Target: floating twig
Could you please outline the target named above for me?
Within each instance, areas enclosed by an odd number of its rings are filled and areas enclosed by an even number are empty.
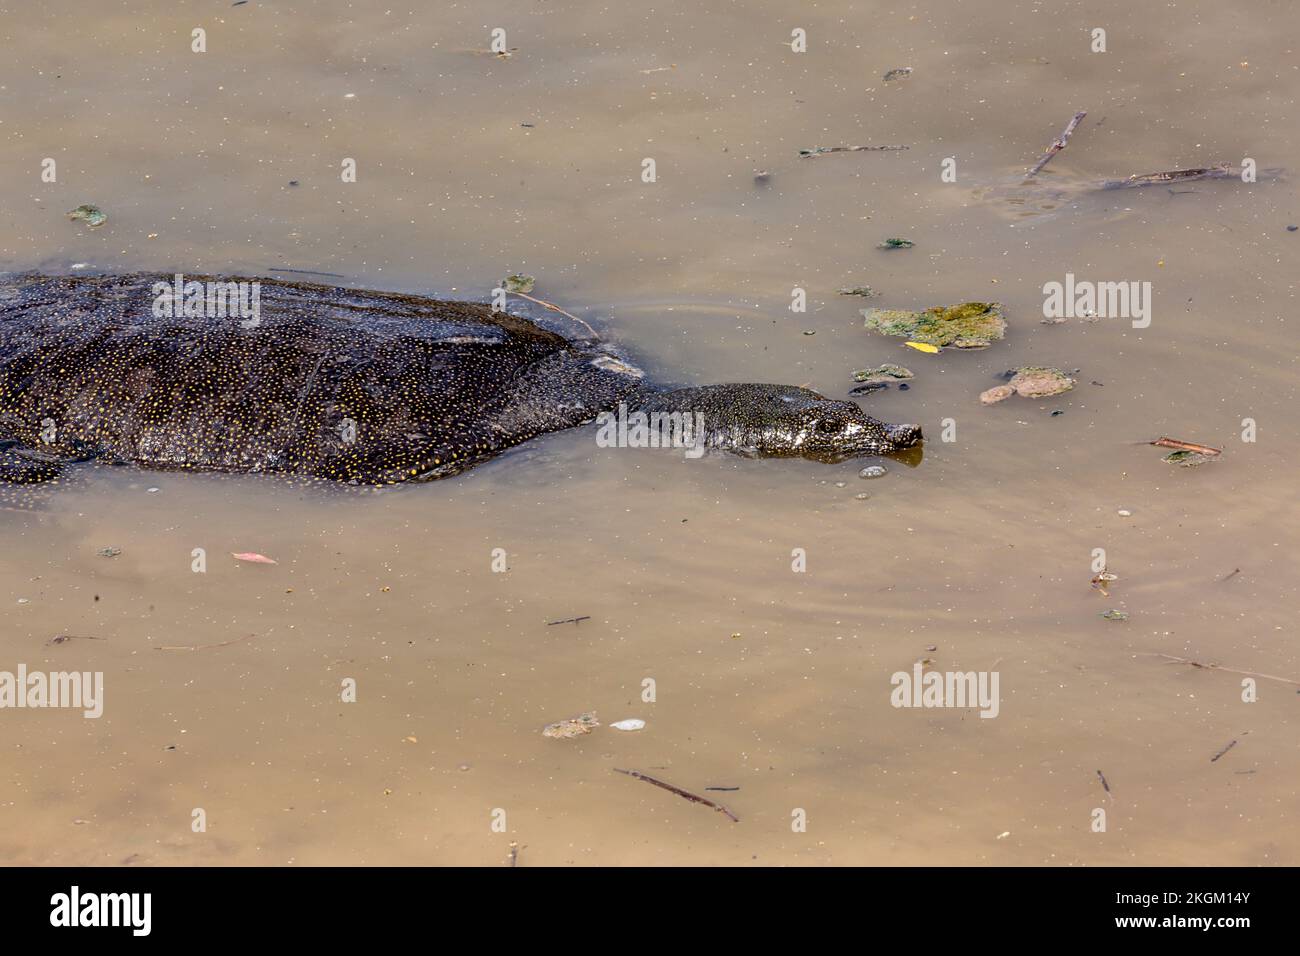
[[[512,292],[507,290],[507,294],[514,295],[532,302],[552,311],[556,312],[566,317],[583,325],[591,334],[593,338],[599,339],[599,336],[591,325],[579,317],[575,316],[561,308],[543,300],[531,296],[523,292]]]
[[[897,151],[910,149],[909,145],[864,145],[851,147],[842,146],[826,147],[815,147],[808,149],[799,149],[800,158],[811,158],[819,155],[844,152],[873,151]]]
[[[547,626],[552,626],[567,623],[579,623],[583,621],[591,619],[590,616],[581,616],[576,618],[548,622]]]
[[[345,275],[335,273],[285,267],[267,267],[268,271],[277,272],[284,272],[308,275],[313,275],[324,276],[334,278],[347,278]]]
[[[107,638],[95,636],[87,636],[60,634],[45,642],[46,646],[58,645],[69,641],[78,639],[87,640],[107,640]]]
[[[1216,762],[1238,743],[1237,739],[1233,739],[1212,757],[1210,758],[1210,762]]]
[[[690,792],[681,788],[638,771],[612,768],[617,772],[642,780],[680,796],[692,802],[701,804],[712,808],[726,816],[734,822],[738,823],[739,819],[726,807],[709,799]]]
[[[1130,176],[1122,180],[1109,180],[1101,184],[1101,189],[1115,189],[1203,179],[1211,179],[1234,178],[1239,175],[1239,170],[1230,163],[1222,163],[1209,167],[1175,170]]]
[[[198,651],[206,649],[213,649],[233,645],[249,639],[255,635],[250,634],[224,642],[202,645],[162,645],[154,647],[156,650],[169,651]]]
[[[1190,659],[1162,653],[1157,653],[1147,656],[1156,656],[1166,658],[1169,663],[1185,664],[1196,668],[1217,670],[1240,675],[1272,680],[1290,684],[1300,686],[1300,681],[1290,678],[1264,674],[1256,672],[1225,667],[1215,662],[1203,663]]]
[[[1062,133],[1049,147],[1044,156],[1026,174],[1027,179],[1033,177],[1044,168],[1056,154],[1066,148],[1069,139],[1086,116],[1086,111],[1079,111],[1074,116]]]
[[[1096,772],[1099,779],[1109,799],[1113,800],[1114,798],[1107,780],[1102,771],[1099,768]]]
[[[1241,572],[1241,568],[1236,568],[1220,579],[1219,584],[1230,579]]]
[[[1166,437],[1162,437],[1147,444],[1155,446],[1194,452],[1202,455],[1213,457],[1222,454],[1222,450],[1199,444]]]
[[[741,787],[705,787],[705,791],[719,791],[728,792],[739,791]]]

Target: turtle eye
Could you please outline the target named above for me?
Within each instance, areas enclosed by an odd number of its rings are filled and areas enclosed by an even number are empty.
[[[831,418],[824,418],[818,420],[815,426],[815,431],[820,434],[825,435],[831,435],[839,432],[842,428],[844,423],[842,420]]]

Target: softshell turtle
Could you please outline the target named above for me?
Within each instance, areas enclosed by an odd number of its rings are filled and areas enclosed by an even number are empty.
[[[690,414],[703,424],[703,445],[758,455],[801,456],[833,460],[902,450],[922,440],[919,426],[879,423],[851,402],[832,400],[804,387],[735,383],[666,390],[647,384],[640,371],[598,341],[573,341],[523,318],[476,304],[297,282],[188,276],[168,301],[172,277],[144,274],[69,277],[26,274],[0,278],[0,481],[30,483],[53,480],[70,461],[94,461],[161,469],[298,475],[361,484],[385,484],[453,476],[535,436],[583,424],[614,407]],[[240,281],[255,288],[253,319],[225,313],[227,287],[233,313]]]

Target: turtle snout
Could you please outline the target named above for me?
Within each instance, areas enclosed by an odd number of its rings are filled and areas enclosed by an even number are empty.
[[[887,433],[890,442],[895,448],[900,449],[911,447],[919,443],[923,440],[922,430],[920,426],[915,424],[890,425]]]

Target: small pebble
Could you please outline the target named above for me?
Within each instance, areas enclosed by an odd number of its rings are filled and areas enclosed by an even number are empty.
[[[873,465],[863,468],[859,473],[859,477],[866,479],[878,478],[886,474],[887,470],[884,466],[878,465]]]
[[[1294,232],[1300,229],[1300,226],[1294,225],[1289,225],[1286,227],[1288,232]]]
[[[1051,412],[1051,417],[1057,417],[1063,415],[1064,411],[1060,409],[1056,409]]]

